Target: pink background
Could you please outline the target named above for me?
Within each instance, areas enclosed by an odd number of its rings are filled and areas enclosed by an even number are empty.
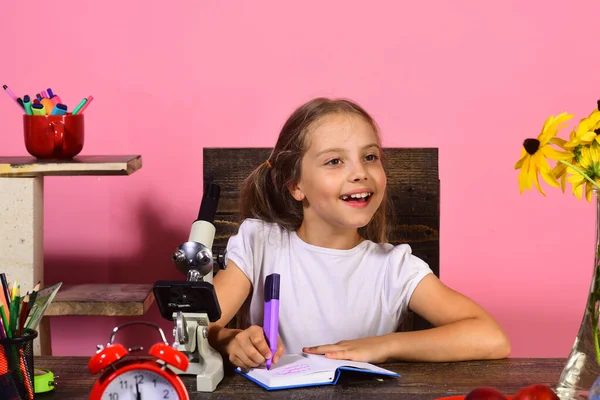
[[[0,81],[21,95],[52,87],[72,109],[82,98],[92,94],[96,98],[86,111],[86,143],[82,154],[142,154],[144,167],[128,177],[48,177],[45,186],[45,282],[153,282],[158,279],[182,279],[168,256],[187,237],[202,195],[202,147],[272,146],[283,122],[296,106],[315,96],[351,97],[369,110],[380,124],[386,147],[439,147],[441,190],[441,280],[485,306],[505,327],[513,343],[512,357],[567,357],[580,323],[592,271],[594,236],[594,206],[549,187],[547,198],[531,191],[519,196],[515,165],[523,139],[537,136],[547,116],[565,111],[577,114],[574,121],[588,115],[600,94],[599,1],[585,0],[568,3],[556,1],[421,1],[417,2],[305,1],[301,3],[236,1],[66,1],[56,4],[11,1],[2,6]],[[131,318],[55,317],[51,321],[54,355],[93,355],[96,344],[107,342],[112,327]],[[0,143],[1,155],[25,155],[20,112],[7,95],[0,94],[0,114],[3,124]],[[172,324],[161,319],[155,306],[145,319],[161,323],[170,339]]]

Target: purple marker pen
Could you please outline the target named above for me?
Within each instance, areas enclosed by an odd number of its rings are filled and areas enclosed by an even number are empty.
[[[265,281],[264,292],[264,318],[263,329],[273,357],[277,351],[278,339],[279,297],[280,299],[280,275],[275,273],[267,276]],[[266,359],[266,367],[268,371],[271,368],[272,364],[272,358]]]

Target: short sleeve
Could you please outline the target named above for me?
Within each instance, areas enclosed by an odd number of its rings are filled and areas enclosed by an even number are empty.
[[[260,240],[258,238],[260,227],[258,222],[251,220],[244,220],[240,226],[237,233],[229,238],[227,246],[227,257],[235,263],[252,283],[255,281],[254,278],[256,273],[255,268],[255,260],[257,255],[257,245]]]
[[[386,270],[386,274],[384,280],[383,301],[387,306],[389,314],[398,318],[407,311],[409,302],[414,291],[417,286],[426,275],[433,273],[426,262],[412,254],[412,250],[410,246],[406,244],[402,244],[395,247],[391,252]]]

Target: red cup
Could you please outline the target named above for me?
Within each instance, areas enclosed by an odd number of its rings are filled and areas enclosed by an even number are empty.
[[[39,159],[70,159],[80,153],[83,147],[84,141],[84,119],[83,114],[65,114],[63,115],[47,115],[43,116],[31,115],[24,115],[24,138],[27,151],[33,156]]]

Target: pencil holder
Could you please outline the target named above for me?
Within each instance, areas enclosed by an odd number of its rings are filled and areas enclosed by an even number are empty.
[[[37,331],[29,329],[25,329],[22,336],[11,339],[0,339],[0,394],[2,399],[13,400],[34,400],[34,370],[33,341],[38,335]]]
[[[26,149],[31,155],[39,159],[71,159],[82,151],[84,143],[84,118],[83,114],[79,114],[73,115],[69,113],[61,115],[23,115],[24,137],[24,141]]]

